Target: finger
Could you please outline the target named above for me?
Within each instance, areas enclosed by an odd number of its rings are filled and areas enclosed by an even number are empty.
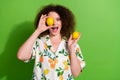
[[[48,30],[49,29],[53,27],[50,26],[46,26]]]
[[[80,39],[80,35],[78,38],[74,40],[73,45],[76,45],[79,39]]]
[[[43,18],[47,16],[45,13],[43,16]]]
[[[46,17],[46,13],[45,15],[42,14],[40,18],[40,19],[44,19]]]
[[[68,43],[71,39],[72,41],[72,34],[71,34],[68,40]]]
[[[50,28],[55,27],[53,26],[46,26]]]
[[[43,18],[44,22],[46,22],[47,17],[46,14]]]
[[[42,14],[40,18],[41,19],[42,19],[44,15]]]
[[[79,36],[76,40],[78,43],[78,39],[79,40],[81,36],[79,34]]]
[[[45,23],[46,19],[47,15],[46,17],[46,13],[45,15],[42,14],[40,19],[41,23]]]

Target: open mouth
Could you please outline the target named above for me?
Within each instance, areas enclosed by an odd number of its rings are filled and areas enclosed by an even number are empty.
[[[55,29],[58,29],[58,27],[52,27],[53,31]]]
[[[58,28],[59,27],[53,27],[51,28],[53,32],[57,32]]]

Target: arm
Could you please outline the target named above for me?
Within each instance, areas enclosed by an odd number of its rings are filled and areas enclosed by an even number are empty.
[[[22,60],[24,60],[22,61],[27,60],[31,58],[31,53],[33,45],[37,38],[40,34],[50,28],[45,25],[46,15],[42,15],[39,22],[38,27],[34,32],[26,41],[19,49],[17,55],[18,59]]]
[[[74,40],[72,39],[72,35],[71,35],[68,41],[68,47],[70,54],[71,68],[72,73],[74,77],[77,77],[80,73],[82,69],[81,64],[80,66],[80,62],[77,57],[75,53],[75,46],[80,37],[76,40]]]
[[[19,49],[17,55],[18,59],[22,60],[24,60],[22,61],[27,60],[31,58],[31,55],[32,47],[37,38],[41,32],[37,29],[35,31],[26,41]]]

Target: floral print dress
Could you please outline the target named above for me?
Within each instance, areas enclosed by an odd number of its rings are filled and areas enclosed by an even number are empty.
[[[70,57],[69,59],[70,54],[67,49],[66,44],[67,44],[65,39],[62,39],[56,52],[54,52],[50,39],[49,35],[46,35],[46,36],[38,38],[34,44],[32,51],[32,55],[31,59],[35,59],[34,69],[33,74],[32,80],[74,80],[71,72],[70,63]],[[85,64],[81,51],[78,44],[77,43],[75,50],[76,48],[76,53],[77,57],[80,61],[82,69],[83,67],[84,69]]]

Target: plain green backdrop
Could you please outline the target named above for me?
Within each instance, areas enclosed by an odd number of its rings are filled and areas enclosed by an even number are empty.
[[[17,51],[18,49],[27,38],[33,33],[34,29],[33,23],[36,15],[38,11],[41,7],[51,3],[54,4],[59,4],[63,5],[67,7],[72,11],[75,16],[76,20],[76,31],[78,31],[82,33],[81,38],[79,41],[79,43],[81,47],[82,52],[86,62],[86,66],[83,71],[75,80],[120,80],[120,45],[120,30],[120,0],[0,0],[0,80],[30,80],[32,75],[34,60],[29,63],[25,63],[21,61],[19,61],[16,57]]]

